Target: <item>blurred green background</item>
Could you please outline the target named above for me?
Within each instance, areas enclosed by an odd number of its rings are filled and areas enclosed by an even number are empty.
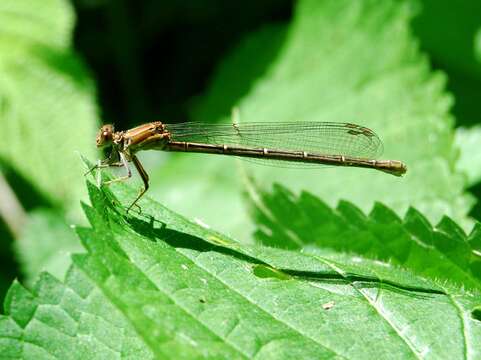
[[[275,70],[274,63],[286,53],[294,36],[289,27],[295,15],[296,1],[272,0],[233,2],[214,0],[171,1],[77,0],[72,2],[51,0],[5,1],[0,7],[0,89],[0,129],[4,144],[0,149],[0,165],[4,182],[0,189],[0,199],[4,204],[0,220],[1,257],[0,299],[15,277],[30,282],[41,268],[60,276],[67,265],[69,252],[81,251],[68,225],[83,222],[78,200],[85,197],[82,188],[83,172],[79,158],[71,155],[76,150],[94,160],[98,155],[93,147],[95,130],[101,122],[113,122],[119,130],[154,120],[177,122],[192,120],[219,121],[227,116],[231,108],[250,93],[259,79]],[[457,1],[455,12],[450,1],[421,0],[405,2],[409,8],[409,30],[434,71],[445,73],[447,91],[453,95],[445,101],[455,100],[450,112],[457,128],[465,127],[474,131],[459,136],[471,139],[474,152],[477,147],[476,125],[481,122],[481,2],[473,0]],[[223,228],[211,220],[219,216],[223,225],[229,222],[212,210],[231,190],[229,175],[221,176],[218,194],[213,179],[211,187],[196,187],[192,180],[205,174],[211,164],[184,173],[184,168],[156,155],[145,157],[146,166],[151,169],[166,164],[161,173],[154,175],[152,195],[188,216],[206,211],[213,215],[205,215],[212,225],[241,238],[237,230],[245,223],[234,223]],[[478,169],[463,186],[473,196],[466,204],[471,219],[481,219],[478,200],[481,196],[480,174]],[[180,201],[185,202],[185,195],[172,192],[162,197],[165,187],[175,184],[193,200],[186,206],[174,206]],[[365,48],[366,65],[372,59],[386,55]],[[465,214],[454,205],[450,215],[461,222]],[[68,174],[57,176],[57,170],[72,166],[69,162],[76,162]],[[411,203],[407,201],[397,208],[394,200],[390,205],[402,213]],[[46,127],[53,131],[50,138],[38,137]],[[364,119],[330,119],[336,121],[365,123]],[[22,20],[21,11],[33,14],[33,20]],[[205,191],[211,192],[212,204],[205,204]],[[412,203],[428,212],[431,204]],[[226,208],[239,206],[237,199],[226,203]],[[441,207],[433,213],[432,221],[438,220]],[[375,198],[364,203],[368,210]],[[250,114],[249,101],[245,102],[246,113]],[[242,210],[226,214],[233,217]],[[395,154],[403,160],[402,151]]]
[[[288,22],[292,15],[293,2],[285,0],[277,1],[272,0],[235,2],[213,1],[141,1],[75,1],[78,22],[75,31],[75,47],[80,52],[97,79],[102,119],[116,123],[119,127],[126,128],[156,119],[171,122],[188,121],[192,101],[206,90],[209,79],[226,54],[234,49],[246,34],[274,22]]]

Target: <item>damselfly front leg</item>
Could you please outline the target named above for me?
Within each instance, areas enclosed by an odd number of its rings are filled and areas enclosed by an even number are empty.
[[[117,162],[109,163],[107,158],[106,161],[100,162],[94,167],[88,172],[90,172],[94,169],[99,169],[109,167],[125,167],[127,174],[123,176],[101,183],[99,178],[97,181],[98,185],[109,185],[113,183],[118,182],[125,181],[132,177],[132,173],[128,164],[127,158],[124,153],[120,152],[118,154],[121,161]],[[127,209],[128,213],[133,206],[139,206],[135,204],[143,195],[147,190],[149,186],[149,179],[147,174],[143,168],[139,160],[135,156],[131,156],[131,160],[134,164],[142,179],[144,183],[144,187],[141,191],[137,197]],[[100,171],[97,173],[100,174]]]
[[[123,167],[125,166],[123,162],[109,162],[109,158],[104,160],[98,160],[97,164],[95,165],[87,171],[84,175],[85,176],[86,176],[93,172],[93,171],[111,167]],[[101,176],[101,171],[97,171],[96,174],[96,183],[99,188],[102,185]]]
[[[113,166],[121,166],[125,167],[126,171],[126,175],[121,177],[115,178],[111,180],[107,181],[102,184],[107,185],[109,185],[115,182],[125,181],[132,177],[132,174],[130,169],[126,158],[124,153],[120,152],[119,151],[120,160],[122,160],[118,163],[109,164],[108,163],[106,167]],[[121,165],[116,165],[119,164]]]
[[[97,164],[90,168],[84,175],[85,176],[89,175],[91,173],[96,170],[103,168],[112,167],[121,167],[125,165],[120,161],[113,161],[113,157],[112,152],[109,156],[109,157],[103,160],[98,160]]]

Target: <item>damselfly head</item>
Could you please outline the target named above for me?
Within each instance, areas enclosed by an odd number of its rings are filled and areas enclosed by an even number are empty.
[[[110,146],[112,143],[114,131],[114,126],[111,124],[106,124],[101,127],[97,135],[96,139],[96,143],[97,147],[101,148],[103,147]]]

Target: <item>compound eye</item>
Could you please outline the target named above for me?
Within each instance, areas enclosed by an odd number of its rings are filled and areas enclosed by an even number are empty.
[[[96,143],[97,143],[97,147],[102,147],[110,145],[112,141],[113,137],[113,126],[111,125],[106,125],[102,126],[97,136]]]

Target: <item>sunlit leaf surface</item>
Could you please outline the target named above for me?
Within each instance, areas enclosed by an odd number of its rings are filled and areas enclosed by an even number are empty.
[[[0,160],[7,162],[26,179],[52,201],[68,208],[77,204],[83,188],[82,167],[78,152],[93,158],[95,154],[96,107],[94,98],[95,92],[93,85],[82,63],[70,48],[73,23],[73,10],[66,0],[49,0],[38,2],[19,0],[7,0],[0,3],[0,133],[2,137],[0,144]]]
[[[415,269],[335,250],[313,253],[238,244],[221,234],[195,224],[152,201],[145,201],[142,215],[125,216],[125,208],[118,205],[134,197],[136,192],[120,186],[113,189],[118,198],[89,186],[93,207],[84,206],[92,227],[77,229],[87,254],[74,256],[72,266],[63,282],[45,274],[41,276],[30,292],[16,282],[11,288],[5,302],[5,316],[0,317],[0,352],[10,358],[116,358],[120,357],[188,359],[197,358],[256,358],[260,359],[301,358],[345,358],[349,359],[396,358],[475,358],[480,355],[481,323],[478,316],[479,296],[475,289],[467,291],[444,279],[435,280],[418,275]],[[391,221],[386,214],[380,214],[378,221]],[[419,232],[420,241],[430,241]],[[319,236],[313,232],[312,242]]]

